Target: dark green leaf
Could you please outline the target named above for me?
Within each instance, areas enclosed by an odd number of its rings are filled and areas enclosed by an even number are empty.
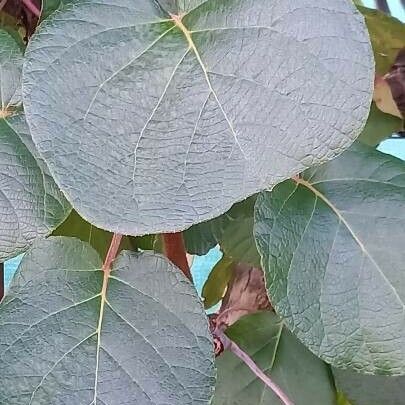
[[[405,374],[405,253],[403,242],[405,223],[405,163],[361,144],[357,144],[339,158],[316,169],[306,171],[298,182],[288,181],[278,186],[271,192],[264,193],[258,198],[255,215],[255,235],[266,276],[266,284],[272,304],[285,319],[287,325],[314,353],[335,366],[369,373],[398,375]]]
[[[399,405],[404,402],[405,394],[405,377],[367,376],[348,371],[334,369],[335,380],[338,388],[345,393],[350,402],[348,405]],[[347,405],[343,401],[342,405]]]
[[[0,403],[10,405],[49,405],[128,404],[151,405],[159,404],[182,405],[209,404],[213,391],[214,377],[212,343],[207,321],[201,304],[193,287],[178,270],[163,257],[149,253],[141,254],[122,252],[114,263],[112,273],[103,279],[102,264],[97,252],[87,244],[73,238],[53,237],[38,244],[25,256],[8,294],[0,307]]]
[[[188,229],[184,232],[184,236],[187,252],[191,254],[204,255],[211,249],[223,240],[224,234],[234,221],[243,221],[244,219],[253,217],[254,207],[256,199],[256,194],[247,199],[232,206],[232,208],[224,214],[212,220],[197,224]]]
[[[209,221],[208,221],[195,225],[183,232],[186,249],[188,253],[201,256],[206,254],[218,244],[224,232],[224,230],[231,220],[227,212],[222,215]]]
[[[89,223],[79,216],[77,212],[73,210],[69,216],[53,233],[54,236],[64,236],[75,237],[83,241],[88,243],[98,252],[101,257],[105,257],[113,235],[109,231],[102,230]],[[140,249],[145,250],[154,250],[154,244],[155,234],[142,237],[132,237],[124,236],[121,245],[121,249],[126,250],[136,250]]]
[[[97,228],[80,217],[78,213],[73,210],[69,216],[53,233],[54,236],[62,236],[75,237],[90,244],[99,254],[103,258],[105,257],[112,238],[112,234],[106,231]]]
[[[236,262],[241,262],[260,267],[260,256],[258,253],[253,233],[253,227],[254,221],[253,216],[231,222],[226,229],[221,239],[221,247],[226,255],[227,255]]]
[[[386,74],[394,63],[398,53],[405,45],[405,24],[397,19],[386,14],[380,11],[360,6],[358,6],[359,11],[364,15],[374,52],[377,73],[381,75]]]
[[[75,0],[42,0],[42,5],[41,20],[44,19],[48,18],[52,13],[66,5],[75,2]]]
[[[288,0],[270,7],[268,0],[187,1],[77,0],[74,7],[67,7],[46,19],[29,45],[24,72],[24,102],[34,139],[58,183],[81,215],[100,228],[135,235],[183,230],[192,225],[221,215],[234,203],[275,184],[311,166],[332,158],[349,146],[362,130],[368,112],[374,76],[371,49],[365,27],[350,0],[333,2],[322,0],[314,7],[311,0]]]
[[[226,291],[227,287],[232,275],[232,269],[233,261],[227,257],[225,255],[214,267],[209,275],[208,279],[204,285],[202,292],[202,296],[204,300],[204,305],[205,309],[211,308],[215,305],[220,302],[224,295]]]
[[[364,129],[359,138],[359,140],[363,143],[371,146],[375,146],[395,133],[399,131],[402,127],[402,120],[390,114],[383,113],[373,102],[372,104],[368,120]]]
[[[226,331],[229,337],[239,344],[241,348],[251,355],[260,368],[268,374],[284,391],[296,405],[336,405],[336,395],[328,367],[305,348],[283,325],[279,318],[271,312],[264,312],[244,317]],[[259,380],[251,372],[233,353],[225,353],[217,360],[218,374],[218,380],[214,398],[213,405],[277,405],[281,404],[280,400]]]

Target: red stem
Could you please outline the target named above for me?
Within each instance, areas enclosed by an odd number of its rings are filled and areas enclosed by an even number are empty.
[[[38,18],[40,18],[41,12],[38,8],[32,1],[33,0],[22,0],[23,4]]]
[[[188,264],[185,246],[182,232],[179,233],[173,233],[169,234],[167,233],[163,234],[164,250],[165,254],[169,260],[179,268],[190,281],[192,278],[189,265]]]
[[[116,257],[122,240],[123,236],[119,234],[114,234],[111,241],[110,246],[106,255],[102,270],[105,272],[110,272],[112,263]]]
[[[0,263],[0,302],[4,296],[5,290],[5,282],[4,267],[4,263]]]
[[[294,405],[294,404],[277,384],[258,367],[251,357],[238,346],[235,342],[230,339],[221,331],[216,330],[216,334],[220,339],[225,349],[230,351],[245,363],[257,377],[277,395],[282,402],[286,405]]]

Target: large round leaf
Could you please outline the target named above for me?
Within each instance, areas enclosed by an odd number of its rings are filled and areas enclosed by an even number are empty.
[[[190,1],[158,0],[78,0],[46,19],[28,48],[24,74],[24,98],[29,123],[36,143],[57,181],[79,213],[92,223],[102,228],[126,234],[141,234],[180,230],[222,214],[235,202],[273,185],[310,166],[334,157],[351,144],[361,130],[368,112],[374,74],[371,48],[365,26],[350,0],[318,0],[315,7],[312,0],[228,0],[196,0]]]
[[[405,373],[405,250],[403,244],[403,237],[405,226],[405,163],[361,144],[357,144],[337,159],[316,169],[306,171],[298,182],[288,181],[278,186],[271,192],[263,193],[257,200],[255,216],[255,236],[265,272],[270,300],[279,313],[284,317],[287,325],[313,352],[328,362],[340,368],[350,368],[364,373],[400,375]]]
[[[121,253],[108,277],[103,277],[102,264],[98,254],[88,245],[76,239],[53,237],[40,243],[25,256],[9,292],[0,308],[0,403],[10,405],[89,405],[121,405],[125,404],[150,405],[164,404],[177,405],[197,405],[209,404],[213,391],[214,377],[212,341],[204,311],[193,287],[178,270],[164,258],[150,253],[138,254],[127,252]]]
[[[307,350],[285,327],[282,322],[274,313],[264,312],[247,316],[241,319],[227,330],[227,334],[249,354],[259,366],[264,371],[276,382],[296,405],[336,405],[336,395],[330,373],[327,365]],[[231,353],[227,352],[217,359],[218,379],[213,405],[281,405],[280,400],[270,389],[263,384],[241,360]]]

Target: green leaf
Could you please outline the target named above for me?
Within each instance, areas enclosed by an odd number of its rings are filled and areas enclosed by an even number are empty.
[[[186,249],[189,254],[202,256],[208,253],[211,249],[215,247],[221,239],[225,229],[231,220],[227,212],[222,215],[209,221],[197,224],[183,232]]]
[[[163,257],[149,253],[138,254],[123,251],[114,262],[112,272],[103,278],[101,258],[89,245],[73,238],[53,237],[36,245],[24,258],[8,294],[0,307],[0,403],[10,405],[30,404],[35,405],[53,404],[75,405],[100,404],[118,405],[127,404],[163,404],[180,405],[209,404],[213,391],[214,377],[212,340],[203,308],[193,287],[178,270]]]
[[[43,22],[28,47],[24,72],[24,102],[35,142],[58,183],[81,216],[100,228],[125,234],[137,235],[184,230],[192,225],[222,215],[236,202],[284,180],[310,166],[331,159],[348,147],[361,131],[368,113],[374,76],[371,49],[364,24],[349,0],[333,3],[323,0],[324,6],[314,7],[310,1],[287,0],[281,5],[269,6],[268,0],[182,1],[76,0],[75,5],[53,14]],[[314,21],[302,27],[302,21]],[[322,21],[322,30],[315,22]]]
[[[253,229],[254,221],[253,216],[244,218],[232,222],[226,229],[221,239],[221,247],[225,254],[231,258],[236,262],[241,262],[260,267],[260,256],[258,252],[253,234]]]
[[[65,5],[70,4],[75,2],[75,0],[42,0],[41,20],[48,18],[51,14],[65,6]]]
[[[382,75],[386,74],[394,63],[399,51],[405,46],[405,24],[399,20],[380,11],[360,6],[358,6],[359,11],[364,15],[374,52],[376,64],[376,70],[378,74]]]
[[[67,219],[54,231],[52,235],[57,236],[64,236],[75,237],[83,241],[88,243],[98,252],[101,257],[105,257],[111,241],[112,235],[110,232],[97,228],[83,219],[77,212],[73,210]],[[136,250],[140,249],[145,250],[154,250],[154,244],[155,234],[142,237],[132,237],[124,236],[119,249],[126,250]]]
[[[339,389],[344,392],[347,397],[350,401],[349,405],[398,405],[403,403],[405,396],[405,377],[367,376],[348,371],[334,369],[334,374],[336,383]],[[341,404],[346,405],[346,403]]]
[[[307,347],[327,362],[337,367],[348,368],[365,373],[398,375],[405,374],[405,292],[403,232],[405,228],[405,163],[361,144],[356,144],[337,159],[318,168],[306,171],[298,182],[288,181],[278,186],[271,192],[266,192],[258,197],[255,213],[255,235],[266,276],[266,284],[271,302],[279,314],[283,316],[287,325]]]
[[[224,239],[224,235],[235,220],[236,221],[240,222],[247,218],[253,217],[254,207],[256,199],[256,195],[255,195],[243,201],[233,205],[231,209],[224,214],[212,220],[197,224],[188,229],[184,232],[184,236],[187,252],[191,254],[204,255]]]
[[[329,405],[336,405],[336,396],[328,367],[305,348],[283,325],[279,318],[270,311],[247,316],[241,319],[227,330],[227,335],[252,357],[262,370],[266,372],[283,390],[296,405],[312,405],[316,404]],[[280,405],[280,400],[261,381],[256,378],[249,368],[230,352],[226,352],[217,359],[218,379],[213,405]]]
[[[232,260],[225,256],[214,266],[209,276],[203,287],[202,294],[205,309],[209,309],[216,305],[223,298],[232,275],[232,265],[234,264]]]
[[[16,41],[7,33],[0,30],[0,200],[0,263],[28,249],[36,238],[45,236],[52,232],[69,214],[71,207],[57,187],[49,173],[47,166],[39,155],[34,145],[23,113],[20,108],[21,100],[21,74],[23,59],[22,51]]]
[[[15,115],[0,119],[0,176],[1,182],[0,205],[0,261],[2,262],[27,250],[36,238],[43,237],[51,233],[59,224],[63,222],[70,212],[71,208],[50,175],[47,167],[34,147],[23,113],[19,113]]]
[[[402,126],[402,120],[397,117],[390,114],[383,113],[373,102],[372,104],[368,120],[364,129],[359,138],[362,143],[372,146],[376,146],[381,142],[400,130]]]
[[[338,392],[337,395],[337,405],[352,405],[347,399],[345,395],[342,392]]]
[[[21,49],[13,37],[7,31],[0,30],[0,119],[8,115],[10,107],[18,105],[21,103],[21,78],[23,59],[23,54]]]

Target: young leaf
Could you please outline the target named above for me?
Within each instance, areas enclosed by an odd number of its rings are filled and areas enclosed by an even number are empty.
[[[163,257],[149,253],[141,254],[122,252],[114,263],[111,273],[103,273],[101,258],[89,245],[73,238],[53,237],[36,245],[24,258],[8,294],[0,307],[0,403],[10,405],[29,404],[33,405],[52,404],[78,405],[97,404],[121,405],[126,404],[163,404],[180,405],[209,404],[213,393],[214,375],[212,341],[204,311],[194,289],[178,270]]]
[[[337,367],[348,368],[365,373],[398,375],[405,374],[405,251],[402,238],[405,227],[405,163],[361,144],[357,144],[339,158],[316,169],[306,171],[297,182],[288,181],[278,186],[271,192],[263,193],[257,200],[255,216],[255,236],[267,279],[266,284],[272,304],[285,319],[287,325],[307,347],[327,362]]]
[[[312,405],[316,404],[329,405],[336,405],[336,395],[328,368],[324,363],[307,350],[283,325],[279,318],[270,311],[247,316],[241,319],[227,330],[227,335],[245,350],[254,360],[283,390],[297,405]],[[217,359],[218,378],[213,405],[279,405],[280,401],[271,390],[264,386],[243,362],[231,353],[226,352]]]
[[[232,267],[234,264],[232,260],[224,256],[214,267],[210,273],[208,278],[204,285],[202,292],[202,296],[204,299],[204,305],[205,309],[209,309],[219,303],[224,296],[229,282],[231,278],[232,274]]]
[[[405,377],[367,376],[344,370],[333,369],[333,372],[338,389],[343,391],[350,401],[350,405],[398,405],[404,403],[405,393]]]
[[[81,216],[103,229],[134,235],[177,231],[224,213],[232,204],[314,165],[332,158],[348,147],[361,131],[368,113],[374,75],[371,49],[365,27],[350,0],[319,0],[316,6],[309,0],[288,0],[269,6],[268,0],[182,1],[77,0],[74,7],[67,7],[46,19],[29,45],[24,70],[24,102],[35,141],[57,181]]]

